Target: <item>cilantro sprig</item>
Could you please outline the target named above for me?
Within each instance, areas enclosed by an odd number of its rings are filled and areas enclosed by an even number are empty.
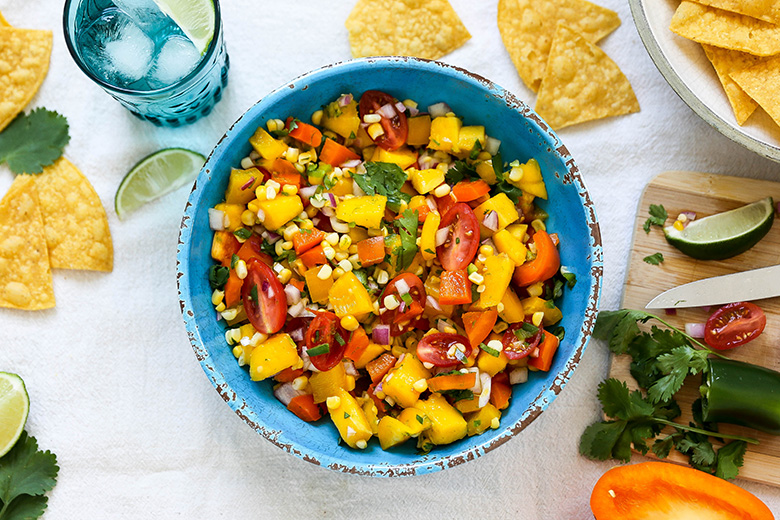
[[[65,117],[55,112],[41,107],[26,114],[19,114],[0,134],[0,163],[6,162],[12,171],[17,174],[37,174],[42,172],[44,167],[52,164],[61,157],[64,147],[69,141],[68,123]]]
[[[650,232],[651,226],[663,227],[665,222],[668,217],[668,214],[663,205],[659,205],[651,204],[649,207],[649,212],[650,216],[645,222],[643,226],[644,231],[649,234]]]
[[[364,164],[367,173],[353,175],[353,179],[364,192],[368,195],[382,195],[387,197],[387,207],[396,212],[400,209],[402,201],[407,203],[411,200],[411,196],[400,191],[401,188],[407,179],[407,175],[397,164],[377,162],[368,162]]]
[[[13,519],[17,518],[34,519],[40,517],[44,512],[47,506],[48,498],[44,495],[54,487],[59,469],[56,456],[49,451],[39,451],[36,439],[23,432],[13,448],[4,456],[0,460],[0,519]]]
[[[593,424],[586,429],[580,440],[580,453],[593,459],[604,460],[611,458],[626,461],[630,460],[632,447],[645,455],[650,450],[661,459],[667,457],[673,448],[689,457],[692,466],[726,479],[736,477],[748,442],[758,444],[755,439],[719,433],[715,424],[703,423],[700,399],[693,403],[693,422],[686,425],[674,422],[682,413],[673,397],[681,388],[687,376],[704,372],[708,369],[707,356],[713,355],[725,357],[656,316],[637,310],[621,310],[600,312],[593,334],[595,338],[606,340],[612,353],[631,355],[630,372],[644,392],[640,390],[630,391],[625,383],[611,377],[599,385],[598,397],[604,412],[610,419]],[[654,319],[667,327],[663,329],[653,325],[650,332],[641,331],[637,323],[646,323]],[[717,450],[709,438],[733,440]],[[674,432],[660,439],[661,432],[667,425],[674,428]]]
[[[658,252],[647,256],[643,258],[643,261],[651,265],[659,265],[664,262],[664,258],[662,253]]]
[[[395,223],[398,229],[401,243],[393,252],[397,259],[396,268],[397,272],[401,272],[407,269],[411,265],[418,250],[417,244],[418,218],[418,210],[405,209],[400,218],[396,219]]]

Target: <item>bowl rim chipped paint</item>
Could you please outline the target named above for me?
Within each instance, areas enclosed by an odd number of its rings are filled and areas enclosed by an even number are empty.
[[[309,72],[274,90],[243,114],[215,146],[193,187],[183,215],[177,255],[177,278],[181,310],[190,342],[203,369],[216,390],[239,417],[276,446],[308,462],[342,472],[370,476],[411,476],[443,470],[480,457],[516,436],[547,408],[571,377],[587,345],[597,315],[603,272],[603,251],[595,210],[574,160],[557,136],[535,112],[511,93],[484,78],[449,64],[408,57],[372,57],[337,63]],[[337,432],[326,418],[315,424],[301,422],[274,398],[269,382],[251,382],[245,369],[239,367],[224,339],[224,327],[216,321],[206,278],[207,267],[213,263],[210,257],[211,232],[205,214],[208,208],[222,199],[230,169],[249,153],[248,137],[269,119],[292,115],[305,118],[322,105],[348,91],[356,95],[372,87],[429,104],[444,100],[469,124],[485,124],[489,134],[501,139],[505,159],[523,161],[533,156],[540,162],[550,196],[551,210],[549,224],[562,238],[561,261],[578,275],[579,282],[563,296],[562,307],[567,334],[549,372],[530,373],[529,381],[514,390],[511,405],[504,412],[499,428],[437,448],[427,454],[416,453],[413,440],[385,453],[374,440],[366,450],[353,450],[337,443]]]

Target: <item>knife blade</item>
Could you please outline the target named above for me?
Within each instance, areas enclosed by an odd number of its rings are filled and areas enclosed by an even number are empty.
[[[646,305],[646,309],[654,309],[683,308],[716,305],[741,301],[748,301],[780,296],[780,265],[776,265],[743,272],[708,278],[684,284],[668,290],[655,297]]]

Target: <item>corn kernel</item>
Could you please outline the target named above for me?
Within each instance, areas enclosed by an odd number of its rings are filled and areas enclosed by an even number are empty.
[[[682,222],[678,220],[674,222],[673,226],[676,230],[681,231],[685,228],[684,227],[683,222]]]
[[[277,121],[279,120],[273,119],[269,119],[266,124],[269,132],[275,132],[277,129]]]
[[[423,378],[416,380],[413,385],[413,389],[417,392],[421,393],[425,391],[428,387],[427,380]]]
[[[397,308],[400,306],[400,302],[398,300],[395,296],[391,294],[386,296],[383,301],[384,305],[384,307],[388,309],[388,310],[392,310]]]
[[[241,217],[241,222],[247,226],[251,226],[255,225],[256,221],[256,212],[251,211],[247,209],[242,212]]]
[[[494,339],[495,340],[490,340],[487,344],[488,347],[500,353],[503,349],[503,345],[502,341]]]
[[[544,290],[544,286],[542,282],[538,282],[529,286],[527,289],[529,296],[538,297],[542,296]]]
[[[533,313],[532,318],[532,324],[537,327],[541,326],[542,322],[544,318],[544,313],[540,311],[538,312]]]
[[[323,253],[326,258],[326,259],[331,260],[335,257],[336,251],[327,243],[323,245]]]
[[[687,215],[684,214],[684,213],[680,213],[682,214],[679,214],[676,220],[682,222],[680,223],[685,223],[688,219]]]
[[[313,218],[319,212],[318,208],[312,205],[309,205],[305,210],[309,218]]]
[[[416,338],[412,337],[408,337],[410,338],[407,338],[405,343],[405,347],[410,350],[415,348],[418,342]]]
[[[316,110],[311,116],[311,122],[315,125],[320,125],[322,120],[323,115],[323,111],[321,110]]]
[[[333,275],[332,275],[334,280],[338,279],[346,273],[341,267],[337,266],[337,267],[333,269]]]
[[[281,284],[287,284],[290,280],[292,276],[292,272],[290,269],[284,268],[278,273],[277,277]]]
[[[304,376],[297,377],[291,382],[292,386],[295,390],[302,391],[305,389],[308,384],[308,377]]]
[[[284,154],[284,158],[290,162],[293,163],[297,161],[300,152],[299,148],[289,147],[288,148]]]
[[[493,417],[493,418],[490,425],[491,429],[497,429],[500,425],[500,421],[498,417]]]
[[[339,240],[338,244],[339,248],[345,251],[348,251],[352,243],[352,240],[350,236],[346,234],[343,234]]]
[[[386,285],[389,280],[389,275],[387,271],[382,270],[381,269],[376,277],[376,280],[379,285]]]
[[[433,193],[435,197],[439,198],[447,196],[450,193],[451,189],[449,185],[445,183],[443,183],[434,189]]]
[[[310,150],[306,152],[300,153],[297,159],[297,164],[304,165],[308,164],[312,162],[316,161],[316,153]]]
[[[277,190],[270,186],[266,186],[266,199],[268,200],[272,200],[276,198],[277,194]]]
[[[328,409],[331,410],[335,410],[339,408],[341,403],[340,397],[336,396],[331,396],[327,398],[326,403]]]
[[[409,108],[417,108],[418,106],[417,102],[414,101],[410,99],[406,99],[402,101],[402,103],[403,105]]]
[[[218,312],[223,312],[226,308],[224,302],[221,302],[215,306],[215,310]]]
[[[335,260],[339,262],[348,258],[348,253],[341,251],[337,251],[334,256]]]
[[[456,334],[457,332],[457,331],[454,327],[450,326],[444,326],[442,332],[452,334]]]
[[[546,226],[542,220],[538,219],[535,219],[531,222],[531,226],[537,231],[546,231]]]
[[[359,449],[366,449],[367,445],[367,441],[365,439],[361,439],[357,441],[356,440],[355,446]]]
[[[372,140],[376,140],[376,139],[381,136],[385,133],[380,123],[373,123],[368,126],[367,131]]]
[[[373,113],[374,114],[366,114],[363,118],[363,122],[369,124],[377,123],[381,122],[381,115]]]
[[[241,168],[246,170],[247,169],[251,168],[255,165],[253,161],[250,157],[246,157],[241,160]]]
[[[282,192],[288,195],[296,195],[298,192],[298,188],[296,185],[292,184],[285,184],[282,188]]]
[[[283,234],[284,240],[291,241],[294,235],[300,231],[300,228],[294,223],[292,223],[284,229]]]
[[[242,280],[246,278],[248,274],[247,266],[244,260],[239,260],[236,262],[235,271],[238,278]]]
[[[235,319],[238,313],[238,309],[233,308],[225,310],[221,312],[221,314],[224,320],[231,321]]]
[[[326,236],[324,240],[329,244],[332,246],[336,246],[339,242],[339,237],[338,233],[334,232],[331,232]]]
[[[504,311],[505,307],[503,303],[501,302],[499,302],[496,307],[497,311],[497,312],[501,313]]]
[[[347,314],[341,318],[341,326],[348,331],[354,331],[360,326],[357,320],[352,314]]]
[[[244,349],[239,345],[240,346],[235,346],[232,350],[232,352],[235,358],[238,359],[243,355],[244,351]]]
[[[344,259],[343,259],[338,262],[338,266],[346,272],[348,272],[352,271],[353,267],[351,262],[346,258]]]
[[[333,269],[330,267],[331,266],[326,264],[321,267],[317,275],[318,278],[322,280],[326,280],[331,277],[333,273]]]
[[[479,253],[485,256],[486,257],[492,256],[494,254],[494,250],[492,246],[486,244],[481,246],[480,245]]]
[[[293,243],[290,241],[285,240],[282,244],[282,248],[284,251],[288,251],[292,249],[293,247]]]
[[[302,221],[300,223],[300,228],[304,230],[310,230],[314,228],[313,223],[304,212],[302,214],[306,215]]]
[[[481,161],[485,161],[493,159],[489,152],[482,150],[484,151],[479,152],[477,159]]]
[[[224,296],[224,291],[217,289],[215,289],[212,294],[212,304],[216,306],[223,302]]]
[[[256,332],[252,337],[250,340],[249,344],[252,346],[256,346],[260,344],[265,342],[268,338],[266,334],[258,332]]]
[[[510,172],[509,176],[509,180],[513,182],[518,182],[522,179],[523,175],[523,171],[522,168],[518,167],[513,167]]]

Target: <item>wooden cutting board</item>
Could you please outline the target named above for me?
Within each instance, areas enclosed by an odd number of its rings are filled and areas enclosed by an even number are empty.
[[[775,223],[767,236],[750,250],[733,258],[721,261],[699,261],[682,254],[666,242],[661,228],[653,227],[648,235],[642,228],[649,215],[649,204],[662,204],[670,215],[666,225],[671,224],[680,212],[686,210],[695,211],[698,218],[733,209],[768,196],[774,197],[775,202],[780,201],[780,183],[727,176],[683,171],[669,171],[652,180],[645,190],[639,205],[622,303],[622,308],[643,309],[651,299],[667,289],[699,279],[780,264],[780,221]],[[780,436],[774,436],[746,428],[723,424],[720,431],[757,438],[760,445],[749,445],[739,477],[780,487]],[[760,338],[726,353],[732,358],[747,361],[780,371],[780,297],[754,301],[767,314],[767,325]],[[692,402],[699,397],[698,388],[701,378],[691,376],[676,397],[684,415],[676,421],[686,425],[691,419],[690,411]],[[679,309],[676,315],[664,315],[664,310],[652,311],[680,329],[687,323],[705,322],[709,314],[705,309]],[[629,371],[630,358],[626,356],[613,356],[609,376],[634,383]],[[642,258],[660,251],[666,260],[660,265],[656,266],[644,262]],[[678,454],[676,461],[687,460]]]

